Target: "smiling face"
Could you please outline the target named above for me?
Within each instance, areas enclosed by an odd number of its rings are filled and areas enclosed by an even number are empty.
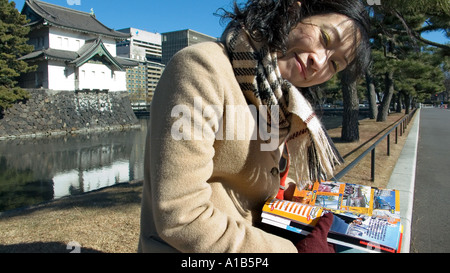
[[[340,14],[332,13],[312,16],[302,21],[290,32],[286,51],[285,55],[279,54],[278,59],[278,64],[282,77],[298,87],[309,87],[323,83],[329,80],[338,72],[343,70],[353,61],[356,47],[359,37],[359,33],[355,33],[356,29],[353,22],[347,17]]]

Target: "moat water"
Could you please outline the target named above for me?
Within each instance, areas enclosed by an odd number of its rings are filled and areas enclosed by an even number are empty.
[[[32,139],[20,139],[0,141],[0,212],[26,207],[72,195],[76,195],[127,182],[143,179],[143,163],[147,123],[147,119],[140,119],[141,128],[124,131],[113,131],[96,133]]]
[[[44,138],[7,140],[0,141],[0,212],[23,208],[69,196],[77,195],[120,184],[143,179],[144,155],[145,142],[147,131],[147,119],[140,119],[141,128],[127,131],[114,131],[88,134],[70,135],[59,137],[48,137]],[[328,117],[323,120],[325,126],[329,129],[340,126],[342,117]]]

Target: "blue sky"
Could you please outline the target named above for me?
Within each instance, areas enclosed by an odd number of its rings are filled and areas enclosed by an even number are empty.
[[[132,27],[148,31],[161,33],[186,29],[191,29],[215,37],[220,37],[225,26],[221,25],[220,21],[220,17],[213,15],[220,7],[230,11],[234,0],[136,0],[43,0],[46,2],[87,12],[93,9],[96,16],[102,23],[111,28],[118,29]],[[449,43],[449,39],[445,38],[441,33],[425,34],[425,38],[442,43]],[[21,11],[24,4],[25,0],[14,0],[17,9]],[[240,0],[237,2],[245,2],[245,0]]]
[[[110,28],[117,29],[132,27],[148,31],[161,33],[186,29],[191,29],[215,37],[219,37],[223,31],[224,27],[220,23],[220,17],[213,15],[220,8],[224,8],[229,11],[232,6],[232,0],[162,0],[55,0],[43,0],[46,2],[86,12],[90,12],[91,8],[93,9],[97,19]],[[14,0],[17,9],[21,11],[26,0]]]

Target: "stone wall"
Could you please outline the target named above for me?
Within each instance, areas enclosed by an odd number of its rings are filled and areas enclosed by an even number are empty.
[[[127,92],[113,92],[109,93],[95,92],[83,92],[55,91],[40,89],[28,90],[31,96],[29,100],[25,103],[19,103],[8,109],[4,112],[4,116],[0,120],[0,140],[4,139],[22,137],[33,137],[68,134],[73,133],[94,131],[117,130],[138,126],[139,123],[131,107]]]

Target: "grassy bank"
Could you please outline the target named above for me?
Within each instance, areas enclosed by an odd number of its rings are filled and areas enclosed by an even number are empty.
[[[135,182],[81,195],[62,199],[16,212],[6,213],[0,216],[0,253],[15,253],[19,252],[34,253],[69,253],[72,248],[66,246],[72,242],[77,242],[81,247],[81,252],[122,253],[132,253],[136,252],[138,242],[140,214],[140,206],[142,182]],[[370,182],[370,155],[358,165],[343,180],[354,183],[385,187],[388,181],[406,139],[407,133],[399,138],[399,144],[391,146],[391,156],[387,157],[384,148],[378,149],[377,155],[376,178],[375,182]],[[360,141],[355,143],[339,143],[340,128],[329,130],[330,135],[335,139],[336,145],[348,164],[361,153],[375,142],[377,138],[373,138],[388,129],[394,123],[404,116],[400,114],[392,114],[386,122],[380,123],[370,120],[360,120]],[[345,164],[337,169],[345,168]]]

